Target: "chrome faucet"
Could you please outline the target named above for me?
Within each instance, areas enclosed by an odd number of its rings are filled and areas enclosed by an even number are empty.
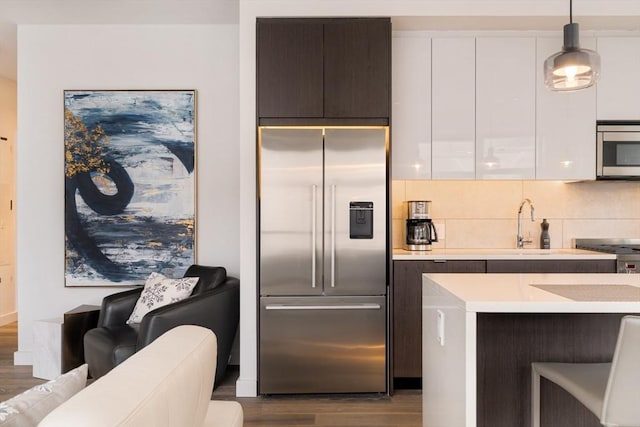
[[[522,228],[521,221],[523,206],[527,203],[529,204],[530,208],[531,222],[535,221],[534,214],[534,207],[532,202],[529,198],[525,198],[522,202],[519,207],[517,218],[517,248],[520,249],[524,247],[524,244],[532,243],[532,240],[525,240],[522,234]]]

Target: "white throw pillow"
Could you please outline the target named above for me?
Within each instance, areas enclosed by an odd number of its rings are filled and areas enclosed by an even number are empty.
[[[0,402],[0,427],[36,427],[45,416],[68,399],[84,388],[86,384],[88,365],[84,364],[50,381],[32,388],[4,402]]]
[[[170,279],[159,273],[152,272],[145,283],[144,288],[136,304],[132,313],[127,321],[128,324],[136,323],[140,323],[143,317],[149,312],[155,309],[184,299],[191,295],[192,291],[199,279],[198,277],[188,277],[176,279]]]

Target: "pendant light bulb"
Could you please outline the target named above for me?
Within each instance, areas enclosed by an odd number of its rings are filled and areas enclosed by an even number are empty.
[[[600,73],[600,58],[597,52],[587,49],[581,49],[579,46],[579,24],[572,22],[572,6],[570,0],[570,23],[564,26],[564,44],[562,50],[550,56],[544,63],[544,81],[547,88],[553,91],[573,91],[587,88],[597,83]]]

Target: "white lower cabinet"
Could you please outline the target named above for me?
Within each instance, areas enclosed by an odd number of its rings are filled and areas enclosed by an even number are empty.
[[[392,154],[392,177],[397,180],[430,179],[432,162],[431,141],[431,53],[430,38],[422,32],[401,32],[393,34],[392,43],[392,136],[391,140]]]
[[[432,173],[433,179],[475,179],[475,38],[471,37],[445,38],[433,37],[432,42]]]
[[[476,179],[535,179],[535,102],[537,69],[535,47],[536,41],[535,37],[477,37],[476,42]]]
[[[545,180],[588,180],[595,179],[596,154],[595,127],[596,113],[596,86],[574,92],[552,92],[544,86],[542,67],[545,59],[561,49],[563,41],[561,37],[539,38],[537,41],[537,63],[539,67],[539,74],[536,82],[537,88],[536,115],[536,179]],[[582,48],[595,50],[595,38],[581,37],[580,44]]]

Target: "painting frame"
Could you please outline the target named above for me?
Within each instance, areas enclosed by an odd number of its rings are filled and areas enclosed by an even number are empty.
[[[150,273],[157,272],[169,277],[181,277],[190,264],[196,264],[197,110],[197,93],[195,89],[140,89],[68,90],[63,90],[64,127],[65,233],[65,287],[128,287],[143,284]]]

